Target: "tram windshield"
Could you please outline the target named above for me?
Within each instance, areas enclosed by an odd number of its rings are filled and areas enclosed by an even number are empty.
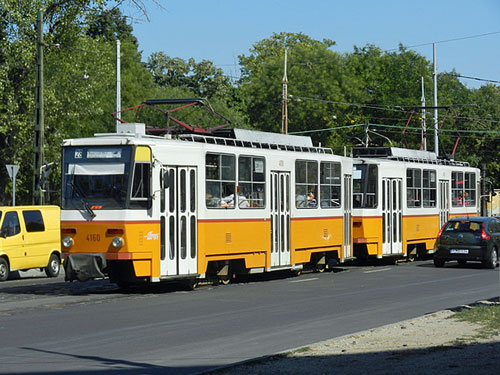
[[[94,147],[69,147],[63,148],[63,185],[62,209],[84,209],[91,213],[93,209],[109,209],[126,208],[128,192],[130,183],[132,147],[128,146],[98,146]]]
[[[377,206],[378,166],[373,164],[359,164],[353,166],[353,208],[376,208]]]

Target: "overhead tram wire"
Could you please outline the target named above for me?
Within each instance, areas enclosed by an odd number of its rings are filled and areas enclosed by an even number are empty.
[[[317,102],[338,105],[353,106],[362,108],[393,111],[393,112],[408,113],[410,109],[414,108],[416,106],[406,105],[372,105],[360,103],[355,103],[339,102],[316,98],[301,97],[293,95],[291,99],[300,99],[298,100],[292,101],[296,103],[299,102]],[[474,118],[457,115],[448,114],[447,118],[451,118],[457,120],[465,120],[477,122],[478,121],[483,121],[491,123],[500,123],[500,119],[482,118]],[[451,108],[455,107],[468,106],[477,106],[479,107],[487,104],[478,104],[474,103],[462,104],[449,104],[445,106]],[[433,113],[427,112],[432,118]],[[381,119],[385,119],[377,116],[374,118]],[[404,121],[408,121],[405,118]]]
[[[368,123],[363,123],[333,127],[318,129],[308,130],[295,132],[291,132],[288,134],[295,134],[293,135],[330,131],[340,129],[371,126],[376,127],[383,128],[398,129],[403,130],[405,127],[402,125],[397,125],[379,124],[367,122]],[[492,135],[500,135],[500,130],[477,130],[455,129],[441,129],[440,132],[443,133],[458,133],[479,134]],[[419,131],[422,129],[419,127],[408,127],[405,129]]]
[[[491,83],[500,84],[500,81],[496,80],[485,79],[476,77],[467,76],[459,74],[450,73],[446,73],[448,74],[458,78],[468,79],[473,80],[485,82]]]

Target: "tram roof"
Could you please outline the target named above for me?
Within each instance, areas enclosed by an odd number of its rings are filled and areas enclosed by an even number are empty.
[[[354,147],[352,150],[352,156],[355,158],[379,158],[383,159],[404,161],[422,163],[438,164],[443,165],[468,166],[470,163],[440,158],[434,152],[419,150],[407,149],[395,147]]]

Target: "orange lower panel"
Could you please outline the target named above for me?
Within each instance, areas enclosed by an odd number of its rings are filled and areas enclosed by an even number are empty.
[[[212,261],[244,259],[246,268],[256,268],[267,267],[270,263],[270,238],[271,225],[270,220],[259,220],[199,220],[198,225],[198,273],[206,273],[208,262]]]
[[[63,247],[64,254],[79,253],[102,253],[106,254],[106,259],[111,260],[134,260],[134,268],[140,272],[140,276],[160,276],[160,267],[159,263],[160,255],[160,225],[159,221],[135,221],[131,222],[123,221],[93,221],[89,222],[79,221],[61,221],[61,229],[70,229],[74,232],[69,235],[73,238],[74,244],[71,248],[67,249]],[[116,237],[122,237],[124,245],[118,249],[112,246],[112,240]],[[109,234],[108,229],[115,229],[121,231],[122,234]],[[63,239],[67,234],[62,234]],[[146,267],[145,263],[150,263]]]
[[[135,274],[138,277],[148,277],[152,275],[152,261],[150,260],[134,260],[133,263]]]

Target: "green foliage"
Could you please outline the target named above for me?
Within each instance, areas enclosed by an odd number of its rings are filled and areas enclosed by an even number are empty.
[[[335,51],[335,42],[327,39],[319,41],[301,33],[279,33],[255,43],[246,55],[239,56],[242,72],[241,80],[234,85],[211,61],[169,57],[163,52],[153,53],[143,65],[133,29],[116,7],[107,8],[107,0],[0,0],[0,180],[0,204],[9,202],[11,187],[4,164],[19,164],[17,202],[31,203],[36,51],[36,20],[38,9],[44,10],[45,140],[45,162],[59,163],[61,141],[66,138],[86,137],[98,132],[114,131],[115,122],[109,115],[115,111],[116,39],[121,41],[121,108],[133,107],[147,99],[206,97],[214,111],[223,115],[227,121],[197,107],[175,113],[175,117],[188,124],[211,128],[226,122],[235,127],[252,128],[281,133],[284,62],[284,54],[287,49],[288,109],[288,132],[301,132],[311,136],[314,142],[333,148],[338,153],[369,138],[372,145],[390,145],[417,148],[421,145],[420,125],[421,81],[423,76],[427,106],[432,100],[432,65],[422,56],[401,46],[396,51],[384,51],[373,45],[354,47],[354,52],[341,54]],[[439,111],[441,153],[450,155],[459,138],[455,158],[483,168],[496,186],[500,185],[499,137],[500,133],[500,88],[491,84],[472,90],[461,83],[455,71],[438,75],[439,105],[448,107]],[[123,113],[123,118],[128,122],[142,121],[152,126],[163,127],[173,125],[163,113],[144,110],[138,120],[133,111]],[[55,191],[59,191],[60,172],[57,164],[49,182]],[[427,109],[428,149],[432,149],[432,111]],[[57,194],[53,194],[52,203],[58,203]]]
[[[178,87],[190,90],[198,97],[205,97],[209,98],[218,97],[224,97],[230,89],[231,85],[229,79],[224,76],[223,72],[220,68],[216,68],[212,62],[204,60],[198,63],[192,58],[187,61],[180,58],[172,58],[166,55],[162,52],[155,52],[148,58],[147,67],[151,71],[155,84],[161,87]]]
[[[141,63],[136,40],[118,12],[106,13],[104,7],[105,1],[72,0],[28,1],[1,0],[0,5],[1,20],[0,25],[0,85],[0,146],[3,151],[0,160],[0,202],[8,203],[10,196],[5,164],[20,164],[17,182],[18,189],[16,199],[20,203],[31,203],[33,170],[33,144],[36,49],[36,19],[39,8],[44,11],[44,72],[45,160],[56,164],[51,179],[51,185],[56,193],[51,196],[52,203],[58,203],[60,145],[64,138],[90,136],[96,132],[114,130],[114,122],[109,114],[115,109],[115,40],[118,35],[122,38],[122,76],[126,80],[122,87],[123,92],[122,103],[128,105],[148,97],[147,90],[152,90],[151,76]],[[99,17],[100,12],[104,12],[107,17]]]
[[[240,85],[241,96],[251,122],[256,127],[265,131],[280,132],[282,127],[282,83],[284,71],[284,52],[287,48],[287,65],[288,91],[290,100],[288,105],[289,131],[294,132],[330,127],[336,124],[334,117],[337,112],[326,101],[344,101],[344,95],[341,89],[343,74],[343,67],[341,63],[341,56],[329,49],[334,43],[328,40],[322,42],[316,41],[302,34],[279,33],[274,35],[269,39],[256,43],[250,51],[250,56],[239,56],[240,63],[243,67]],[[321,142],[325,142],[327,137],[319,132],[315,138]],[[321,100],[308,100],[311,98],[321,98]]]
[[[421,148],[421,116],[422,76],[424,80],[426,102],[428,107],[432,106],[433,88],[431,63],[423,56],[400,45],[399,49],[394,51],[384,51],[373,45],[355,47],[352,53],[340,54],[333,51],[334,42],[327,40],[320,42],[302,34],[280,33],[256,43],[250,50],[249,56],[239,56],[243,75],[238,89],[242,105],[249,118],[251,126],[268,131],[281,132],[282,83],[284,68],[284,50],[288,49],[288,101],[289,133],[301,132],[311,136],[314,142],[331,147],[338,153],[342,153],[345,146],[349,147],[369,141],[373,145],[389,145],[412,148]],[[483,168],[497,187],[500,183],[500,165],[495,158],[499,153],[500,92],[497,86],[487,85],[477,90],[469,89],[458,80],[455,71],[438,75],[438,104],[447,108],[439,109],[440,145],[440,155],[451,155],[456,143],[460,138],[454,159],[468,161],[473,165]],[[433,109],[426,109],[428,150],[433,150]]]

